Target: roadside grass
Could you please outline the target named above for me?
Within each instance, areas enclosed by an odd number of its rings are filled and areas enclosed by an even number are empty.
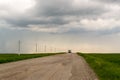
[[[0,64],[5,63],[17,61],[22,60],[34,58],[42,57],[54,55],[58,54],[62,54],[60,53],[44,53],[46,54],[42,53],[44,54],[19,54],[21,55],[15,54],[0,54]]]
[[[95,71],[99,78],[99,80],[120,80],[120,54],[84,54],[78,53],[79,55],[84,57],[85,59],[93,69]]]

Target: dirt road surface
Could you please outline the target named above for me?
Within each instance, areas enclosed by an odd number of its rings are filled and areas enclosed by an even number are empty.
[[[61,55],[50,56],[48,57],[38,58],[26,60],[15,62],[10,63],[0,64],[0,80],[98,80],[94,72],[93,71],[88,65],[84,59],[76,54],[59,54]]]

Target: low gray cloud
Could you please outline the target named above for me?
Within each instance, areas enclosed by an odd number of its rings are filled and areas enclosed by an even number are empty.
[[[120,4],[120,0],[93,0],[93,1],[107,5],[109,4],[112,5],[119,5]]]
[[[111,4],[116,3],[120,3],[120,0],[94,0],[97,1],[108,3],[113,3]]]
[[[4,16],[6,17],[0,18],[6,21],[6,24],[10,24],[12,27],[31,28],[29,25],[34,25],[39,26],[36,28],[41,28],[41,26],[50,29],[51,27],[51,29],[55,27],[60,27],[61,25],[61,28],[55,30],[59,30],[63,29],[62,31],[67,28],[68,28],[67,31],[75,27],[73,26],[75,25],[70,25],[71,23],[78,22],[78,24],[80,24],[79,22],[83,19],[85,18],[96,19],[108,11],[104,6],[105,5],[101,4],[88,0],[83,1],[81,0],[48,0],[35,0],[36,4],[31,8],[24,13],[19,14],[16,12],[12,10],[11,13],[9,10],[10,16],[8,13],[7,15],[8,17]],[[28,29],[30,30],[32,29]]]
[[[110,29],[114,28],[113,29],[120,26],[119,21],[120,23],[120,20],[116,20],[113,16],[112,19],[107,18],[108,19],[106,19],[102,16],[107,13],[109,16],[113,15],[111,13],[109,14],[110,9],[112,13],[112,9],[111,8],[109,9],[105,7],[105,5],[101,3],[97,0],[99,2],[95,2],[95,0],[92,1],[91,0],[87,0],[81,1],[83,0],[48,0],[35,0],[36,4],[28,10],[26,12],[18,14],[19,13],[14,11],[8,10],[9,9],[8,7],[6,13],[7,12],[9,11],[10,15],[8,13],[7,16],[1,17],[1,20],[5,21],[4,25],[5,23],[8,27],[8,25],[15,29],[18,29],[18,27],[24,29],[40,32],[57,33],[65,33],[65,32],[69,33],[76,32],[77,29],[77,32],[81,32],[81,29],[83,29],[82,33],[83,32],[94,31],[99,31],[102,35],[101,31],[102,29],[103,33],[107,30],[108,33],[107,34],[111,32],[112,34],[112,30]],[[110,0],[111,3],[114,0]],[[106,0],[105,0],[106,2],[108,1]],[[4,23],[0,24],[3,25],[3,24]],[[119,0],[115,0],[117,1]],[[1,11],[1,7],[0,9]],[[106,17],[106,15],[104,16]]]
[[[74,0],[56,0],[58,1],[54,0],[49,0],[49,2],[46,0],[42,1],[44,0],[40,0],[38,1],[36,0],[37,4],[33,9],[34,13],[35,11],[35,15],[37,14],[39,16],[48,16],[46,17],[51,16],[69,16],[67,17],[72,16],[87,16],[91,15],[89,16],[95,15],[99,15],[105,12],[106,11],[104,7],[104,6],[97,5],[95,4],[91,4],[90,2],[89,6],[87,2],[86,3],[85,1],[83,6],[82,3],[83,2],[78,2],[79,5],[82,5],[82,6],[75,6],[76,4],[75,5]]]
[[[65,21],[64,19],[57,17],[53,17],[55,18],[51,18],[48,20],[44,19],[40,20],[42,19],[31,19],[27,18],[17,19],[7,19],[5,20],[9,23],[7,24],[11,24],[16,27],[28,27],[28,25],[63,25],[69,23],[69,21]]]

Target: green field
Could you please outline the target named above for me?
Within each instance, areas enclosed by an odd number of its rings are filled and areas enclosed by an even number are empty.
[[[11,62],[21,60],[34,58],[47,56],[59,54],[57,53],[50,53],[46,54],[47,53],[43,54],[20,54],[22,55],[14,54],[0,54],[0,64],[3,63]]]
[[[91,66],[98,76],[100,80],[120,80],[120,54],[83,54],[77,53],[80,55],[84,57],[85,59],[89,64]]]

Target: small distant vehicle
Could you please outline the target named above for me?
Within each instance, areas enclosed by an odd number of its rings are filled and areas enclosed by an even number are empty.
[[[68,50],[68,53],[72,53],[72,51],[70,50]]]

